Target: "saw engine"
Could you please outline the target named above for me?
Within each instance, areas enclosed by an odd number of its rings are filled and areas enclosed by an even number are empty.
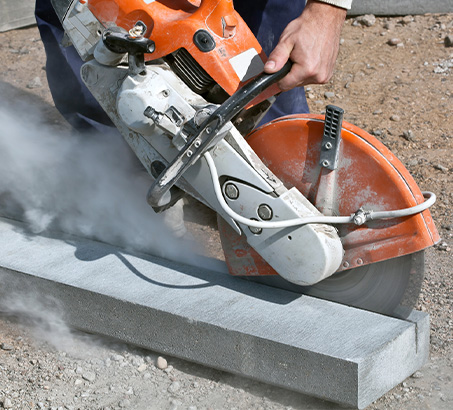
[[[289,62],[280,72],[270,75],[262,73],[266,58],[258,42],[234,8],[232,0],[51,0],[69,39],[85,62],[81,70],[81,78],[121,133],[154,181],[148,193],[148,203],[158,212],[167,209],[185,192],[217,212],[221,240],[230,273],[382,313],[393,314],[406,301],[408,289],[419,288],[424,267],[423,250],[437,242],[439,237],[428,209],[435,201],[435,194],[420,191],[410,174],[386,147],[366,132],[343,121],[343,109],[327,105],[326,115],[296,115],[280,118],[255,129],[278,92],[277,82],[290,71]]]

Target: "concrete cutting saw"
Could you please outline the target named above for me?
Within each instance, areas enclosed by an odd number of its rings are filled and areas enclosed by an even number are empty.
[[[270,75],[262,72],[266,57],[259,43],[234,8],[231,0],[51,0],[64,28],[67,43],[72,44],[85,62],[81,69],[81,78],[109,116],[153,179],[147,198],[156,213],[169,208],[185,192],[216,211],[222,244],[230,273],[385,314],[402,314],[401,305],[412,305],[418,295],[424,270],[424,249],[436,243],[440,238],[428,209],[435,201],[435,194],[421,191],[400,161],[381,143],[365,131],[343,121],[343,110],[331,105],[326,107],[326,115],[294,115],[280,118],[255,129],[279,92],[276,83],[290,71],[289,62],[281,71]]]

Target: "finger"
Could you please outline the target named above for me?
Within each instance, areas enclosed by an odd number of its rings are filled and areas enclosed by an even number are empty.
[[[274,73],[280,70],[285,64],[288,60],[293,47],[288,45],[279,43],[271,53],[264,67],[264,71],[267,73]]]
[[[281,80],[278,83],[279,88],[283,91],[289,90],[295,87],[301,86],[305,84],[306,76],[304,70],[301,66],[297,64],[293,64],[293,65],[289,73]]]

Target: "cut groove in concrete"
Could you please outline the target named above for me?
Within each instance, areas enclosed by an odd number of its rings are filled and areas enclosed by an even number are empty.
[[[23,224],[0,218],[0,298],[34,292],[57,301],[69,325],[85,331],[106,335],[146,348],[254,379],[346,405],[364,408],[420,368],[427,359],[429,344],[429,315],[414,311],[409,320],[399,320],[231,277],[226,274],[166,261],[146,255],[132,254],[110,245],[66,235],[38,236],[27,233]]]

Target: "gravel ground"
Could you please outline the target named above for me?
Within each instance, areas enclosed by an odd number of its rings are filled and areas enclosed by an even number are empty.
[[[340,55],[335,76],[328,85],[308,87],[307,93],[312,112],[321,112],[327,103],[333,103],[346,109],[346,120],[374,134],[398,156],[414,176],[422,190],[433,190],[438,196],[438,201],[432,211],[442,238],[440,245],[427,251],[426,276],[417,308],[431,315],[431,360],[418,372],[371,405],[369,409],[453,409],[453,372],[451,303],[452,299],[453,229],[451,206],[453,202],[452,156],[453,124],[453,49],[450,45],[453,32],[453,14],[392,18],[365,18],[348,20],[344,29]],[[8,306],[3,306],[0,316],[0,402],[3,408],[18,409],[277,409],[336,409],[337,405],[245,379],[169,357],[159,359],[158,354],[91,335],[82,334],[68,329],[54,313],[40,310],[38,305],[21,313]],[[21,100],[39,108],[41,117],[56,132],[69,129],[53,106],[45,77],[43,48],[36,27],[0,34],[0,82],[3,104]],[[188,217],[188,224],[197,235],[204,235],[207,253],[219,256],[220,248],[211,213],[194,206]]]

